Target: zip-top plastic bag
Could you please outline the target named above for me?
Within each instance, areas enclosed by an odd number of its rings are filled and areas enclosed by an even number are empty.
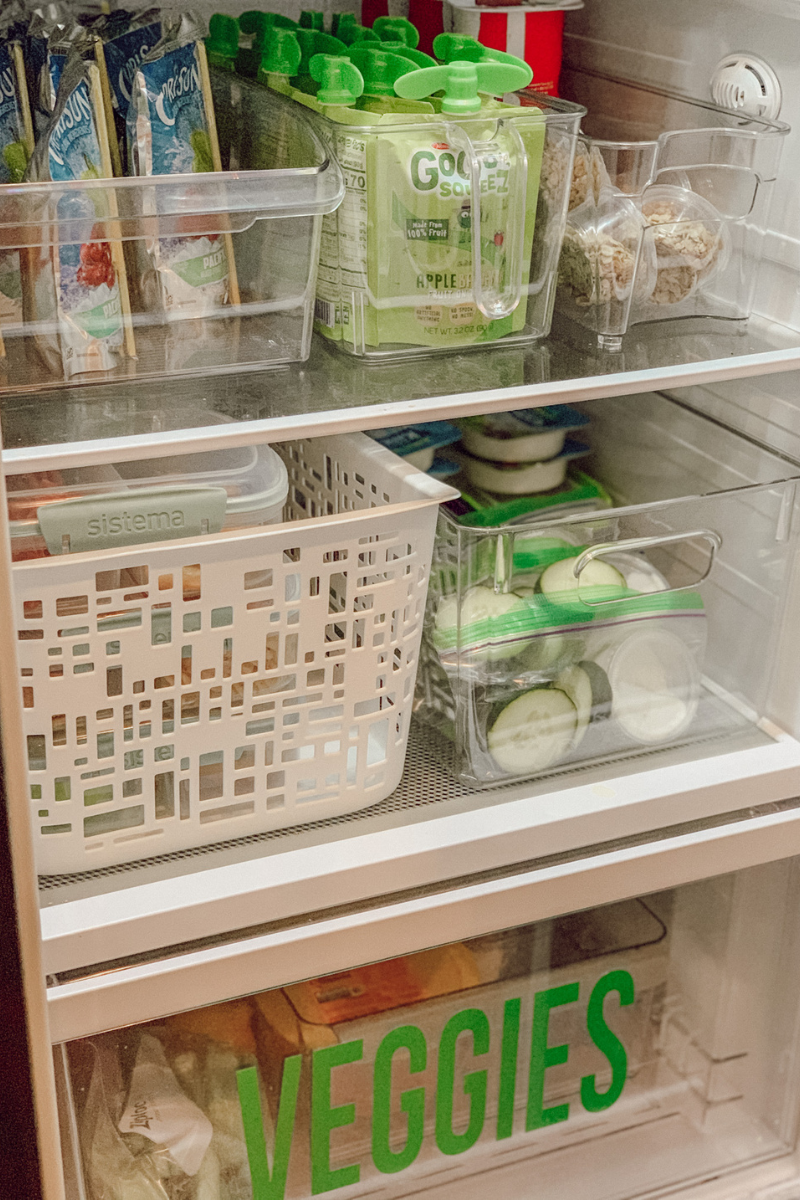
[[[140,176],[202,173],[218,169],[219,152],[203,42],[204,29],[194,14],[184,14],[166,29],[164,37],[140,62],[133,77],[127,121],[129,165],[133,174]],[[150,313],[160,313],[168,320],[206,316],[237,299],[232,287],[230,237],[223,230],[184,236],[152,237],[139,244],[139,285],[143,306]]]
[[[89,371],[107,371],[120,363],[126,336],[123,313],[129,311],[121,243],[110,243],[101,235],[106,221],[116,217],[110,193],[100,188],[54,190],[46,203],[51,207],[54,224],[67,221],[71,239],[78,228],[81,240],[59,241],[30,250],[23,278],[25,319],[34,326],[36,342],[46,362],[56,371],[60,366],[66,378]],[[26,180],[62,182],[99,179],[111,175],[98,67],[74,50],[64,69],[52,118],[36,147],[26,174]],[[133,354],[132,337],[128,343],[128,352]]]
[[[689,735],[698,712],[707,620],[699,591],[674,589],[644,554],[602,543],[591,546],[574,544],[576,529],[545,527],[515,535],[478,536],[469,561],[433,569],[418,691],[418,706],[430,722],[453,743],[454,766],[459,776],[483,786],[513,778],[527,778],[581,762],[675,742]]]
[[[218,1022],[224,1041],[191,1032],[192,1024],[204,1027],[203,1011],[162,1025],[104,1035],[73,1046],[71,1052],[73,1085],[78,1093],[85,1088],[85,1099],[79,1114],[79,1132],[89,1200],[254,1200],[236,1073],[255,1066],[254,1052],[227,1043],[233,1017]],[[262,1090],[261,1111],[268,1114],[268,1104]],[[227,1007],[235,1012],[236,1002]]]

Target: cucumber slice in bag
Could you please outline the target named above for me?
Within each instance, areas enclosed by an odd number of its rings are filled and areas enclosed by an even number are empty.
[[[513,630],[505,636],[516,639],[503,642],[503,619],[516,614],[524,614],[527,610],[526,600],[513,593],[498,593],[488,587],[479,585],[469,589],[464,595],[461,602],[461,627],[462,641],[469,626],[486,623],[491,644],[484,644],[470,650],[470,657],[477,662],[495,662],[518,655],[527,643],[520,639],[519,630]],[[442,598],[437,607],[434,624],[434,642],[440,650],[456,643],[458,630],[458,599],[455,595]]]
[[[542,574],[536,586],[538,591],[546,595],[556,595],[595,587],[626,588],[625,577],[611,564],[599,559],[590,561],[577,579],[572,571],[579,556],[562,559],[549,565]]]
[[[533,775],[555,764],[568,754],[572,747],[578,726],[578,710],[568,695],[557,687],[540,687],[523,693],[504,707],[489,728],[487,734],[487,747],[494,761],[503,772],[513,775]]]
[[[694,656],[683,640],[666,629],[639,629],[598,657],[597,664],[606,672],[612,693],[612,715],[624,733],[634,740],[644,744],[657,744],[675,740],[687,731],[697,711],[701,690],[700,671]]]
[[[561,671],[554,686],[564,692],[575,706],[577,714],[576,728],[572,744],[573,750],[579,746],[591,722],[606,718],[611,712],[612,694],[608,679],[604,671],[594,663],[585,661]]]

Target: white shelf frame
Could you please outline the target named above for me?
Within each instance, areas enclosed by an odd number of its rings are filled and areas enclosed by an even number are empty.
[[[332,918],[116,970],[107,971],[52,986],[48,993],[52,1040],[60,1042],[273,988],[308,977],[312,963],[314,977],[442,944],[621,900],[800,853],[800,821],[796,812],[783,812],[620,850]]]
[[[41,911],[44,964],[49,976],[107,963],[112,947],[115,961],[213,937],[225,938],[267,923],[285,922],[344,906],[357,907],[393,894],[448,886],[477,874],[510,869],[555,854],[568,856],[588,847],[800,796],[800,741],[773,729],[773,743],[667,765],[654,761],[651,769],[584,782],[533,795],[529,784],[505,793],[508,798],[470,811],[437,815],[433,806],[428,820],[373,832],[355,833],[343,839],[192,873],[56,904]],[[800,809],[785,815],[786,832],[796,850],[783,843],[782,856],[800,852]],[[632,878],[625,895],[654,889],[649,879]],[[551,868],[548,877],[569,879],[575,863]],[[718,865],[705,863],[700,874],[718,873]],[[226,971],[217,988],[231,985]],[[452,889],[456,899],[465,893],[461,886]],[[507,911],[497,927],[509,924]],[[116,971],[108,979],[128,978]],[[741,821],[727,826],[734,833]],[[58,987],[51,995],[65,995]]]

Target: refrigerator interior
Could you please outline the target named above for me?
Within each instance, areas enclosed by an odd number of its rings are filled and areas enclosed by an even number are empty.
[[[687,734],[663,747],[631,742],[604,750],[601,741],[591,761],[577,759],[522,785],[529,796],[553,790],[740,750],[774,745],[777,733],[772,724],[784,715],[774,700],[785,689],[787,664],[782,655],[783,613],[791,602],[797,526],[794,521],[796,462],[663,395],[649,394],[587,403],[593,451],[588,468],[608,486],[616,506],[595,516],[572,518],[574,538],[607,541],[639,535],[676,535],[677,541],[649,552],[670,587],[697,589],[702,598],[705,647],[700,706]],[[157,811],[137,845],[123,829],[117,850],[109,842],[94,870],[91,856],[76,846],[73,854],[41,860],[64,865],[42,872],[42,902],[45,907],[214,867],[393,828],[518,799],[520,787],[479,792],[448,777],[448,746],[432,738],[426,711],[413,722],[404,778],[390,796],[366,808],[356,796],[349,812],[344,791],[336,813],[323,806],[295,809],[263,829],[257,813],[205,838],[196,831],[182,840],[174,809]],[[104,761],[84,762],[95,744],[105,754],[109,724],[119,703],[112,695],[108,707],[86,715],[81,744],[72,745],[72,724],[58,723],[59,744],[34,763],[32,802],[46,831],[68,808],[58,802],[74,753],[85,763],[75,770],[74,813],[81,819],[79,790],[96,784],[80,782],[81,772],[109,771]],[[236,770],[244,759],[257,769],[257,789],[273,787],[260,739],[263,699],[248,675],[237,684],[238,659],[233,663],[236,706],[230,716],[254,717],[246,755],[236,747]],[[49,707],[60,704],[62,678],[38,680],[28,674],[23,681],[37,699],[25,713],[28,736],[49,745]],[[194,744],[205,751],[203,720],[218,713],[220,684],[213,678],[186,717]],[[125,777],[141,774],[140,755],[152,757],[149,739],[166,740],[158,727],[151,731],[147,712],[144,730],[125,732]],[[47,560],[17,565],[19,605],[41,602]],[[184,779],[193,779],[184,734],[173,712],[168,713],[170,752]],[[68,590],[93,590],[94,555],[85,561],[58,560],[70,571]],[[95,837],[96,813],[113,807],[111,788],[102,805],[91,790],[88,828]],[[219,790],[236,805],[239,774],[232,772],[223,786],[221,764]],[[695,536],[697,529],[710,529],[722,542],[712,563],[707,542]],[[168,826],[169,852],[158,855],[152,834]],[[416,703],[420,704],[430,682],[424,650]],[[47,612],[62,586],[54,579],[47,589]],[[174,769],[171,760],[164,767],[157,747],[154,772]],[[175,600],[175,630],[182,621],[179,595]],[[599,816],[604,808],[600,792],[591,805]],[[149,801],[139,782],[135,804]],[[199,553],[173,545],[193,562]],[[241,730],[233,720],[230,735],[241,742]],[[47,647],[33,641],[34,661]],[[712,814],[694,807],[695,821]],[[230,553],[242,555],[235,534]],[[141,742],[139,758],[127,760]],[[162,661],[171,648],[157,648]],[[228,552],[220,541],[213,553]]]
[[[496,1189],[508,1197],[528,1195],[533,1173],[538,1193],[552,1200],[582,1191],[598,1200],[647,1196],[790,1155],[796,1142],[800,862],[789,859],[421,952],[177,1014],[55,1047],[63,1140],[72,1200],[103,1200],[124,1183],[136,1197],[224,1200],[339,1193],[391,1197],[430,1192],[439,1197]]]

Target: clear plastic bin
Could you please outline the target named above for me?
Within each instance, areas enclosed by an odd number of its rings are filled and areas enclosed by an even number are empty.
[[[480,346],[502,339],[503,345],[530,342],[548,335],[552,316],[557,265],[576,135],[582,107],[527,91],[528,108],[508,106],[457,121],[433,114],[414,123],[399,115],[383,116],[381,125],[342,124],[321,116],[315,118],[344,170],[346,189],[342,206],[326,220],[322,242],[315,328],[348,353],[379,359]],[[458,246],[444,242],[455,228],[463,231]],[[386,182],[400,179],[397,196]]]
[[[622,335],[635,323],[698,316],[744,319],[750,316],[770,201],[788,125],[726,110],[713,104],[593,72],[566,70],[562,73],[561,93],[587,106],[572,171],[568,213],[559,268],[557,310],[594,332],[605,349],[620,349]]]
[[[454,491],[398,459],[364,434],[286,443],[279,448],[290,480],[285,522],[131,545],[61,554],[13,565],[32,820],[40,875],[81,872],[334,817],[378,803],[397,787],[404,763],[437,506]],[[134,487],[114,497],[129,515],[172,515],[172,505],[138,505]],[[269,514],[263,493],[250,499]],[[38,522],[58,507],[39,506]],[[129,485],[136,465],[125,464]]]
[[[78,385],[115,379],[142,380],[256,368],[304,360],[309,355],[321,219],[340,203],[343,193],[342,174],[299,107],[224,71],[211,73],[224,172],[216,173],[0,186],[0,270],[11,271],[2,285],[23,295],[1,318],[0,392],[47,386],[55,381]],[[114,258],[118,274],[126,268],[132,325],[107,370],[84,370],[102,356],[81,355],[77,329],[67,338],[65,322],[52,312],[53,271],[59,244],[104,250],[104,243],[124,250]],[[219,253],[221,246],[234,264],[239,301],[230,288],[224,305],[198,304],[179,314],[162,306],[167,302],[142,266],[147,244],[175,238],[196,239],[198,255]],[[292,162],[275,167],[273,130],[280,128],[292,143]],[[241,139],[247,135],[248,169],[240,167]]]
[[[576,1178],[599,1200],[659,1194],[791,1153],[796,1139],[796,986],[798,945],[797,858],[524,926],[318,978],[70,1042],[55,1049],[67,1175],[77,1181],[67,1200],[103,1200],[124,1184],[133,1196],[156,1200],[162,1181],[186,1200],[259,1200],[267,1193],[294,1199],[332,1192],[349,1199],[379,1192],[389,1199],[434,1189],[448,1196],[476,1185],[500,1196],[528,1195],[531,1179],[556,1200],[575,1195]],[[163,1007],[182,1003],[177,989]]]
[[[798,472],[781,458],[666,398],[651,395],[587,404],[593,453],[586,466],[610,491],[615,506],[597,513],[519,518],[493,528],[462,522],[445,507],[440,515],[416,704],[427,726],[439,729],[441,755],[458,776],[478,787],[648,752],[660,747],[725,736],[764,716],[780,621],[795,544],[787,523]]]

